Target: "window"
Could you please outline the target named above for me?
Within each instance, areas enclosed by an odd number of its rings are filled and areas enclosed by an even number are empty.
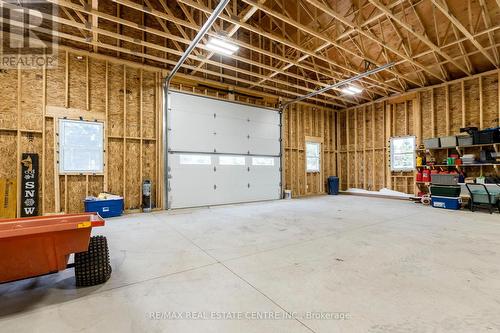
[[[244,166],[246,164],[244,156],[233,156],[227,155],[229,156],[220,156],[219,159],[219,165],[242,165]]]
[[[319,172],[320,170],[320,156],[321,144],[316,142],[306,142],[306,168],[307,172]]]
[[[76,121],[73,120],[59,119],[59,145],[60,153],[59,157],[60,173],[104,173],[104,127],[103,123],[98,122]]]
[[[211,165],[211,156],[207,155],[191,155],[193,154],[188,155],[182,154],[184,155],[180,155],[180,162],[178,162],[182,165]]]
[[[252,165],[255,166],[274,166],[274,158],[270,157],[252,157]]]
[[[407,137],[394,137],[390,139],[390,147],[391,167],[391,171],[411,171],[415,170],[416,164],[415,141],[415,136],[409,136]]]

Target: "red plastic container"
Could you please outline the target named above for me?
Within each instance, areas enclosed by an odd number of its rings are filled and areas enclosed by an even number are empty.
[[[98,215],[94,213],[85,213],[83,214],[61,215],[13,219],[0,219],[0,283],[51,273],[66,269],[70,254],[87,251],[89,243],[92,227],[104,226],[104,220]]]
[[[423,180],[423,174],[422,172],[418,172],[416,175],[416,181],[418,182],[422,182]]]
[[[430,172],[430,171],[426,169],[427,170],[423,170],[422,177],[422,181],[425,182],[429,182],[431,181]]]

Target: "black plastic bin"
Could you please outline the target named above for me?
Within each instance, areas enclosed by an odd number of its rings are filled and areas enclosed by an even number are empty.
[[[492,128],[479,131],[475,132],[473,135],[474,140],[474,144],[483,144],[500,143],[500,127],[496,127],[498,128]]]
[[[331,195],[338,195],[339,191],[339,178],[335,176],[332,176],[328,177],[328,194]]]

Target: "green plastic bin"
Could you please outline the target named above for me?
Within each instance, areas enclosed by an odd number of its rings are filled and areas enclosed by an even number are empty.
[[[459,197],[461,192],[461,187],[459,186],[447,186],[431,185],[430,187],[430,191],[432,196],[451,197]]]

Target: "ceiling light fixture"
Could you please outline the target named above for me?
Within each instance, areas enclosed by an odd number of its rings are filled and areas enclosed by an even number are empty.
[[[213,51],[227,55],[231,55],[235,53],[239,48],[239,47],[226,41],[219,39],[215,38],[211,38],[206,45],[207,48]]]
[[[347,86],[342,89],[342,92],[349,95],[352,95],[361,93],[363,90],[361,88],[354,86]]]

